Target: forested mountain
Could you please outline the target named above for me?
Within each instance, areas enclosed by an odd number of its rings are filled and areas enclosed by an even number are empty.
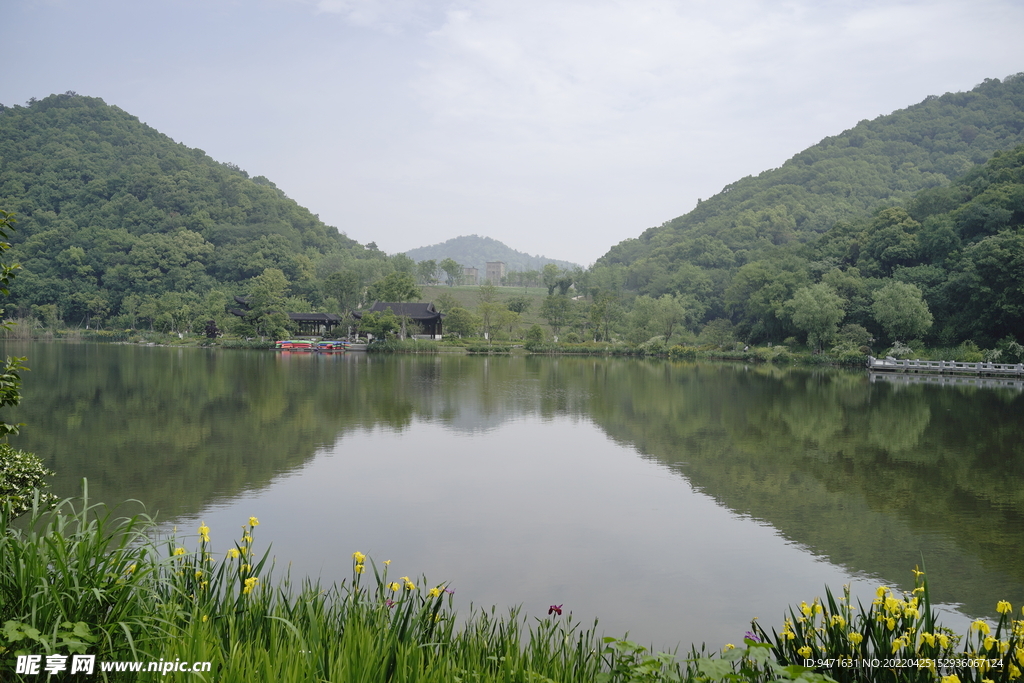
[[[451,258],[464,267],[476,267],[482,274],[488,261],[503,261],[509,271],[525,272],[530,271],[542,271],[545,265],[550,263],[567,270],[577,268],[578,264],[539,256],[532,256],[526,253],[517,251],[494,239],[475,235],[457,237],[438,244],[421,247],[407,251],[405,255],[418,262],[429,260],[440,262],[447,258]]]
[[[15,212],[17,220],[11,256],[24,267],[11,289],[11,303],[18,314],[77,325],[90,322],[126,327],[141,322],[174,329],[188,328],[196,317],[222,317],[229,297],[246,291],[257,278],[270,271],[279,302],[290,295],[298,306],[352,304],[342,298],[391,269],[388,258],[374,247],[364,248],[290,199],[263,176],[252,178],[234,165],[218,163],[201,151],[179,144],[125,112],[98,99],[69,93],[30,101],[27,106],[0,107],[0,207]],[[332,273],[352,273],[339,293],[324,285]]]
[[[727,314],[725,292],[738,268],[777,251],[779,247],[813,241],[840,221],[865,216],[882,204],[895,204],[920,190],[945,186],[991,157],[992,153],[1024,143],[1024,73],[1003,80],[989,79],[971,91],[930,97],[917,105],[860,124],[795,155],[781,167],[732,183],[689,213],[614,246],[598,262],[595,271],[605,271],[599,279],[643,294],[690,293],[706,299],[712,318]]]
[[[969,339],[988,347],[1008,336],[1024,340],[1024,144],[1008,152],[996,152],[990,161],[949,186],[921,191],[901,206],[884,208],[868,218],[836,224],[808,253],[807,274],[831,286],[846,301],[847,323],[867,325],[873,308],[872,293],[894,281],[920,289],[935,323],[927,334],[935,342],[950,344]]]

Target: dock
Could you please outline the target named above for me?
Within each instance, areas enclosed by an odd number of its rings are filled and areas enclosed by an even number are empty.
[[[900,360],[890,357],[879,359],[868,355],[867,368],[873,373],[901,373],[943,375],[972,375],[980,377],[1024,377],[1024,364],[1015,364],[980,362],[942,361],[920,360]]]
[[[871,384],[888,384],[900,386],[927,385],[948,387],[996,389],[1010,389],[1020,392],[1024,392],[1024,379],[1015,379],[1007,377],[983,377],[964,375],[949,375],[883,372],[871,372],[869,376]]]

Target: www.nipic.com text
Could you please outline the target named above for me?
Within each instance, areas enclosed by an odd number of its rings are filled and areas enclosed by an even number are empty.
[[[71,674],[93,674],[97,667],[95,655],[73,655],[69,657],[65,655],[19,655],[16,661],[16,673],[31,675],[47,674],[51,675],[65,671]],[[207,672],[211,671],[211,662],[200,662],[166,661],[162,660],[148,662],[132,661],[104,661],[98,662],[98,669],[103,672],[129,671],[134,672],[158,672],[164,675],[171,672],[194,673]]]

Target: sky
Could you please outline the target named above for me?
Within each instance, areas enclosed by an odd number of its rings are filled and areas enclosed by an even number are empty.
[[[2,0],[3,51],[0,55],[0,103],[10,105],[67,91],[103,98],[177,141],[274,181],[286,194],[350,237],[395,253],[472,233],[492,237],[519,251],[589,265],[615,244],[683,214],[733,181],[772,168],[825,137],[942,93],[968,90],[984,80],[1024,72],[1024,4],[1018,0],[784,0]]]

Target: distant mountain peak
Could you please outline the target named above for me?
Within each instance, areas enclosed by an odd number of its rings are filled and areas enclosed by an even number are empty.
[[[416,248],[404,253],[417,262],[428,260],[440,261],[446,258],[452,258],[464,267],[473,267],[483,271],[487,262],[501,261],[505,263],[507,270],[522,272],[543,269],[544,265],[552,263],[562,268],[573,269],[579,264],[538,255],[534,256],[514,249],[491,237],[473,234],[452,238],[442,243]]]

